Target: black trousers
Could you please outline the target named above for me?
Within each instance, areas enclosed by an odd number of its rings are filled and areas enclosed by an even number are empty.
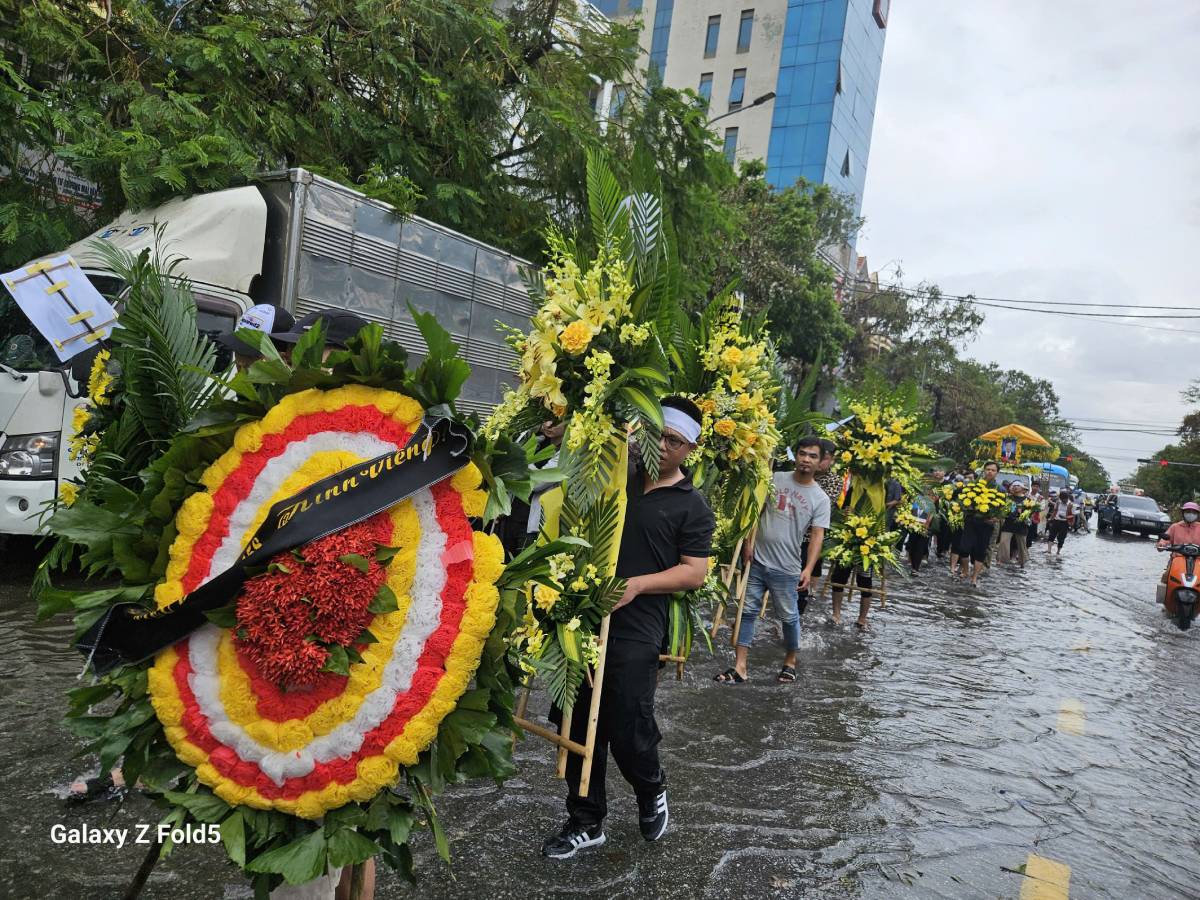
[[[938,529],[935,533],[936,541],[936,554],[940,559],[951,547],[951,531],[948,521],[942,517]]]
[[[1056,541],[1060,552],[1067,538],[1069,527],[1069,523],[1064,520],[1052,520],[1048,526],[1048,542],[1052,543]]]
[[[979,563],[986,562],[991,545],[994,529],[994,524],[977,518],[967,520],[964,525],[962,544],[962,555],[969,555],[973,562]]]
[[[849,567],[834,566],[831,576],[831,584],[836,586],[832,589],[839,592],[843,590],[839,585],[849,585],[851,576],[853,574],[861,596],[871,596],[870,589],[873,585],[872,577]]]
[[[588,795],[580,798],[578,792],[582,770],[582,757],[569,753],[566,774],[568,796],[566,802],[568,816],[587,827],[601,823],[607,814],[606,780],[608,756],[610,751],[622,775],[643,803],[653,799],[663,789],[666,779],[660,763],[657,747],[662,737],[654,718],[654,703],[659,667],[659,648],[647,643],[610,638],[606,655],[604,679]],[[581,744],[585,743],[592,692],[585,682],[581,687],[573,711],[570,738]]]
[[[810,592],[810,588],[802,588],[798,586],[797,591],[798,610],[801,615],[805,612],[811,596]],[[802,568],[807,566],[810,544],[807,539],[802,545],[801,550],[801,564]],[[823,575],[823,560],[819,559],[816,562],[812,571],[812,579],[816,579]]]
[[[921,564],[927,556],[930,540],[930,536],[909,532],[907,546],[909,559],[914,571],[918,571]]]

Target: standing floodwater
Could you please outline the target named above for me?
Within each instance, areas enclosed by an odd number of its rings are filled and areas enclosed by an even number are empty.
[[[662,843],[647,846],[639,836],[633,797],[614,789],[605,847],[563,863],[539,856],[541,837],[560,824],[563,785],[552,777],[550,745],[529,738],[517,747],[520,774],[501,788],[481,782],[452,790],[437,804],[453,844],[455,881],[450,881],[427,840],[417,840],[419,883],[415,890],[382,871],[378,897],[665,897],[1018,897],[1031,853],[1070,867],[1070,893],[1079,897],[1200,897],[1200,812],[1195,663],[1200,657],[1200,628],[1180,634],[1154,607],[1154,587],[1166,558],[1137,536],[1072,535],[1060,560],[1048,561],[1039,544],[1025,574],[996,572],[971,593],[933,561],[922,577],[891,576],[889,605],[871,615],[871,632],[825,628],[826,610],[814,602],[804,617],[797,685],[776,685],[778,629],[763,627],[750,658],[751,683],[725,687],[710,680],[733,657],[723,630],[716,660],[698,649],[682,682],[665,670],[658,699],[673,821]],[[144,856],[145,847],[73,846],[51,842],[52,825],[118,827],[156,823],[161,813],[139,796],[69,807],[60,797],[94,761],[73,759],[74,743],[60,723],[67,690],[81,667],[65,624],[35,625],[28,587],[33,567],[27,545],[12,544],[0,567],[0,896],[107,899],[118,895]],[[158,866],[144,897],[250,897],[249,890],[218,850],[189,845]]]

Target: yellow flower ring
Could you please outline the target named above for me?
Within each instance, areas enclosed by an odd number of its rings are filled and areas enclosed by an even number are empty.
[[[261,676],[228,631],[209,624],[158,656],[149,673],[149,692],[157,715],[177,756],[226,802],[313,818],[348,802],[369,800],[397,779],[400,767],[414,764],[467,687],[494,621],[503,555],[498,539],[472,530],[467,517],[481,515],[484,502],[478,470],[471,465],[381,514],[380,527],[400,549],[387,568],[387,582],[399,600],[397,611],[376,615],[368,627],[379,641],[360,648],[363,662],[351,664],[348,677],[326,672],[315,686],[285,692]],[[154,592],[158,607],[167,608],[230,565],[276,501],[344,468],[404,446],[424,415],[419,403],[395,392],[351,386],[329,391],[310,390],[286,397],[260,421],[241,426],[230,449],[202,475],[206,491],[190,496],[178,512],[166,580]]]

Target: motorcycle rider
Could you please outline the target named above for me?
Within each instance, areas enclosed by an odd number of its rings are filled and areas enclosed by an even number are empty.
[[[1181,509],[1182,521],[1173,523],[1167,530],[1164,536],[1157,543],[1158,548],[1162,549],[1172,545],[1189,544],[1195,544],[1200,545],[1200,504],[1190,501],[1183,504]],[[1161,579],[1162,583],[1166,584],[1171,561],[1176,554],[1171,554]]]

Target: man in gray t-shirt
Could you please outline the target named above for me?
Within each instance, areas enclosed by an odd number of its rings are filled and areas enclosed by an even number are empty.
[[[828,495],[814,479],[820,456],[820,444],[817,438],[802,438],[795,448],[795,472],[774,474],[774,495],[764,510],[753,542],[747,541],[743,548],[743,559],[750,564],[745,603],[738,637],[734,667],[716,677],[721,683],[739,683],[746,680],[747,659],[764,596],[768,591],[783,628],[786,650],[784,664],[777,678],[780,683],[793,683],[796,679],[795,666],[800,634],[800,615],[797,602],[797,588],[806,589],[820,555],[824,533],[830,523],[830,505]],[[807,562],[802,563],[801,549],[807,537],[809,544]]]

